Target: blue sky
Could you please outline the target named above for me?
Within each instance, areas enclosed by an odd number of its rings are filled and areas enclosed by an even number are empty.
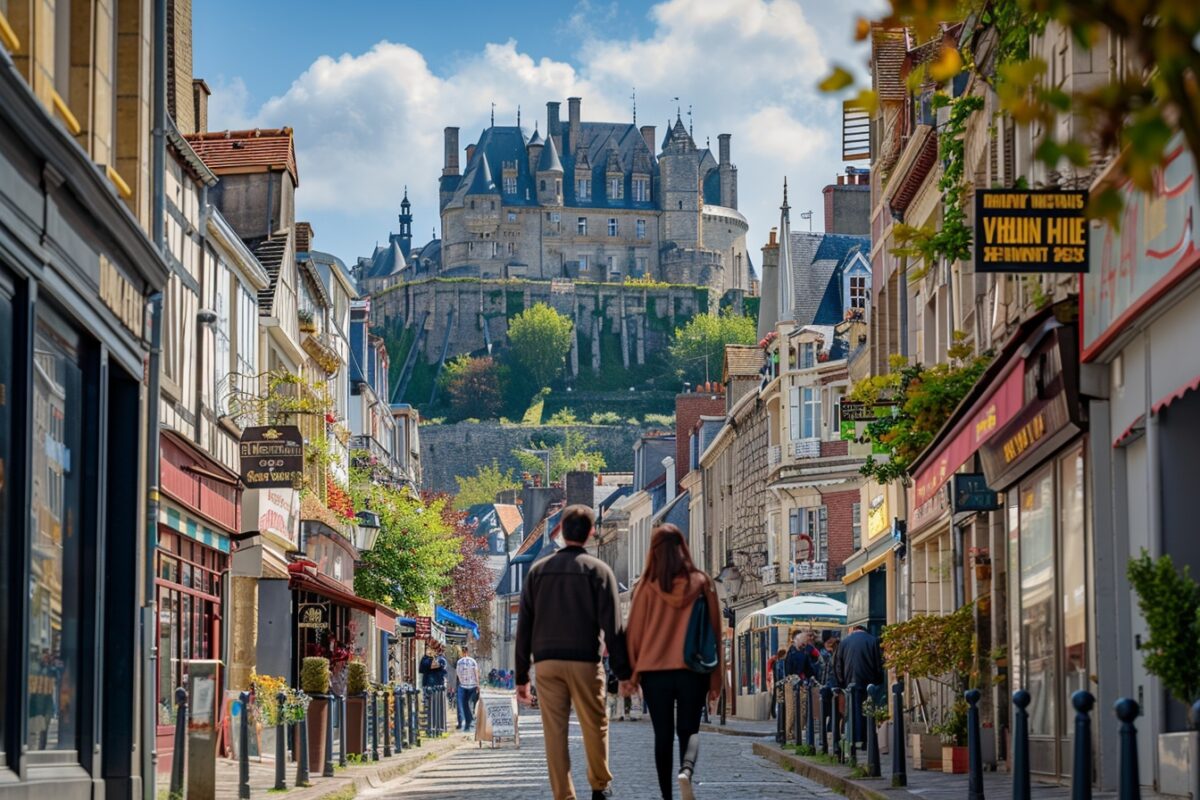
[[[495,101],[497,121],[512,124],[519,103],[526,127],[544,121],[546,101],[581,95],[585,120],[630,120],[630,93],[637,87],[639,124],[663,125],[674,115],[677,96],[685,111],[692,105],[697,144],[726,132],[733,134],[733,160],[738,166],[740,207],[751,223],[750,246],[755,253],[777,222],[782,177],[789,176],[793,208],[816,208],[815,227],[820,228],[821,189],[840,171],[839,104],[813,89],[832,61],[853,65],[866,56],[850,37],[855,16],[878,5],[878,0],[846,0],[837,4],[810,0],[585,0],[578,2],[464,0],[459,2],[356,0],[335,5],[307,0],[207,0],[193,5],[195,42],[194,71],[211,85],[210,128],[294,126],[301,182],[297,197],[297,216],[314,224],[316,246],[352,263],[396,228],[396,216],[405,184],[414,205],[414,239],[423,243],[437,227],[437,177],[440,173],[442,129],[449,124],[462,127],[462,146],[477,139]]]

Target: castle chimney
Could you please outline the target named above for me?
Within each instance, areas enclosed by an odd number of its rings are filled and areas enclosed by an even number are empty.
[[[645,125],[640,128],[640,131],[645,142],[651,154],[656,153],[656,128],[652,125]]]
[[[777,246],[778,244],[777,235],[778,237],[778,228],[772,227],[769,233],[769,237],[768,246]]]
[[[294,228],[296,237],[295,249],[297,253],[306,252],[310,252],[311,248],[311,242],[314,236],[313,226],[308,222],[302,221],[296,223]]]
[[[568,98],[569,112],[569,117],[570,155],[575,155],[581,143],[581,97],[572,97]]]
[[[203,79],[193,79],[193,102],[196,133],[208,133],[208,103],[211,90]]]
[[[730,148],[731,134],[719,134],[719,165],[727,165],[731,163]]]
[[[459,128],[455,127],[446,127],[444,130],[444,163],[443,176],[455,176],[459,174],[458,151],[459,143]]]
[[[563,154],[562,143],[562,129],[560,117],[560,103],[556,101],[551,101],[547,103],[547,138],[553,138],[557,152]]]
[[[465,167],[469,168],[474,156],[476,149],[476,144],[469,144],[466,146],[466,150],[465,159],[466,157]]]

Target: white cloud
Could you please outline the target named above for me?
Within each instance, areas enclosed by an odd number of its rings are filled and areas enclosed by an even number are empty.
[[[418,233],[437,224],[437,181],[442,165],[442,130],[450,124],[462,128],[461,146],[476,140],[495,102],[497,122],[512,124],[520,104],[525,126],[545,125],[545,101],[582,96],[584,119],[630,119],[630,91],[636,86],[639,123],[661,126],[675,114],[677,96],[682,110],[693,109],[697,144],[724,132],[733,133],[733,158],[739,169],[740,206],[751,222],[751,247],[755,252],[777,220],[782,178],[789,175],[793,206],[820,208],[822,188],[840,167],[839,105],[814,90],[831,61],[851,61],[852,6],[873,0],[855,0],[834,12],[820,7],[823,29],[816,30],[798,0],[667,0],[652,8],[653,33],[645,39],[623,37],[594,24],[584,30],[580,10],[566,22],[585,37],[577,64],[536,57],[536,46],[520,47],[515,39],[492,44],[436,75],[420,52],[409,45],[382,41],[363,54],[319,57],[283,94],[248,110],[246,87],[239,78],[215,87],[210,112],[212,128],[290,125],[295,128],[301,181],[297,214],[314,222],[318,245],[351,262],[385,236],[407,184]]]

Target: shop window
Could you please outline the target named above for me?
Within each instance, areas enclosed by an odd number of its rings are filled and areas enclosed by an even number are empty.
[[[12,299],[0,274],[0,476],[11,475],[11,448],[12,425],[11,413],[13,393],[12,368],[13,346],[13,308]],[[0,477],[0,552],[11,552],[9,524],[9,480]],[[5,691],[0,691],[0,719],[7,719],[8,703],[7,658],[0,659],[0,686],[5,687]],[[7,603],[10,596],[9,572],[10,564],[0,565],[0,603]],[[12,632],[7,629],[7,615],[0,619],[0,642],[13,643]],[[0,732],[0,760],[4,758],[5,746],[3,734]]]
[[[1029,709],[1029,733],[1035,736],[1053,736],[1055,732],[1055,713],[1057,700],[1056,649],[1055,644],[1058,628],[1055,610],[1055,564],[1054,531],[1055,524],[1054,469],[1050,465],[1021,484],[1019,492],[1020,544],[1020,625],[1025,672],[1023,687],[1030,692],[1032,699]]]
[[[1089,690],[1087,652],[1087,589],[1085,529],[1085,497],[1084,458],[1082,447],[1078,447],[1059,461],[1059,510],[1060,550],[1058,562],[1061,566],[1062,628],[1062,660],[1064,709],[1074,691]]]
[[[40,445],[31,449],[32,506],[30,512],[30,570],[27,665],[27,736],[24,744],[35,751],[76,749],[80,706],[81,631],[83,626],[81,588],[82,556],[81,525],[82,415],[82,371],[78,362],[77,340],[65,326],[48,317],[39,320],[35,339],[32,396],[33,425],[32,440]]]

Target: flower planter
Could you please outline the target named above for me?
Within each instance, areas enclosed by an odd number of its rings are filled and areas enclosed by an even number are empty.
[[[936,735],[929,734],[911,733],[909,737],[909,752],[913,769],[941,771],[942,767],[942,747],[940,738]]]
[[[325,743],[331,699],[329,695],[315,695],[311,697],[307,713],[309,768],[311,774],[320,774],[324,764],[325,750]]]
[[[948,774],[965,774],[968,770],[968,749],[966,746],[944,745],[941,747],[942,753],[942,772]]]
[[[364,725],[367,712],[367,697],[365,693],[361,694],[349,695],[346,700],[346,721],[347,729],[346,740],[348,753],[362,755],[365,751],[366,738]]]
[[[991,579],[991,563],[974,564],[975,577],[979,581],[987,581]]]
[[[1188,732],[1159,734],[1157,740],[1159,766],[1158,791],[1163,794],[1200,800],[1200,732]]]

